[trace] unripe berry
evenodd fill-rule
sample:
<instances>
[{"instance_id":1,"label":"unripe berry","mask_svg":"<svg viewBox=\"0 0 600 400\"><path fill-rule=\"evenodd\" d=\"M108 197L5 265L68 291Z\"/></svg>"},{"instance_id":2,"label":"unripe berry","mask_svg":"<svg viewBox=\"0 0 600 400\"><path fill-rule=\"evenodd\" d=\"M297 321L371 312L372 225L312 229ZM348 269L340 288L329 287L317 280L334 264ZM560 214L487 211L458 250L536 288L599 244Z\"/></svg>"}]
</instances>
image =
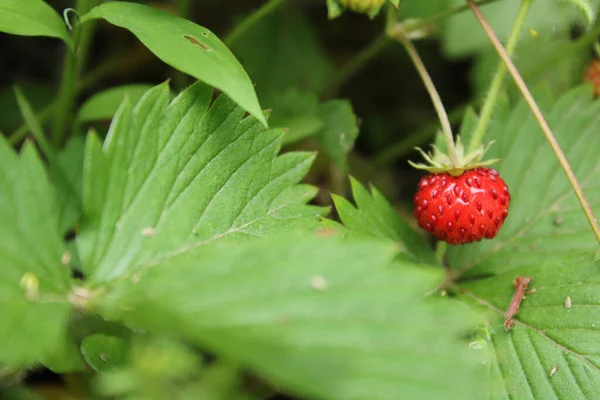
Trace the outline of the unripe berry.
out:
<instances>
[{"instance_id":1,"label":"unripe berry","mask_svg":"<svg viewBox=\"0 0 600 400\"><path fill-rule=\"evenodd\" d=\"M340 0L340 4L344 7L354 12L359 13L368 13L380 7L384 4L386 0Z\"/></svg>"}]
</instances>

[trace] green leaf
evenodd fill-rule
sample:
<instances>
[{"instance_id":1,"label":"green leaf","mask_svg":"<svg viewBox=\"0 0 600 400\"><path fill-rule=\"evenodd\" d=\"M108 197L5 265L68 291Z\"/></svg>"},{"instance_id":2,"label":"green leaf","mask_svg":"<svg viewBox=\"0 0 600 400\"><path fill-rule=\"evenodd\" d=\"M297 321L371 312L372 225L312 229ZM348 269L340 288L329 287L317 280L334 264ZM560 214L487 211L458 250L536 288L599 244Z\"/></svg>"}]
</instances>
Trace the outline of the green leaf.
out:
<instances>
[{"instance_id":1,"label":"green leaf","mask_svg":"<svg viewBox=\"0 0 600 400\"><path fill-rule=\"evenodd\" d=\"M79 348L75 341L74 337L65 331L63 336L57 344L52 349L41 356L39 361L42 365L55 373L60 374L84 371L84 365Z\"/></svg>"},{"instance_id":2,"label":"green leaf","mask_svg":"<svg viewBox=\"0 0 600 400\"><path fill-rule=\"evenodd\" d=\"M0 6L0 31L15 35L34 36L44 36L60 38L71 46L71 40L62 19L55 10L42 0L3 0Z\"/></svg>"},{"instance_id":3,"label":"green leaf","mask_svg":"<svg viewBox=\"0 0 600 400\"><path fill-rule=\"evenodd\" d=\"M332 100L319 106L319 114L324 123L324 127L316 133L316 137L321 147L339 169L345 172L346 168L346 156L352 149L359 132L357 124L357 119L354 113L350 102L346 100Z\"/></svg>"},{"instance_id":4,"label":"green leaf","mask_svg":"<svg viewBox=\"0 0 600 400\"><path fill-rule=\"evenodd\" d=\"M560 95L581 83L584 69L590 58L589 48L582 46L577 47L571 39L571 32L569 28L564 30L544 33L539 33L534 36L527 36L521 39L513 57L515 63L529 87L547 86L553 94ZM484 97L489 87L490 82L499 62L497 54L492 47L479 54L471 79L478 97ZM511 99L519 100L521 95L513 81L507 80L507 90Z\"/></svg>"},{"instance_id":5,"label":"green leaf","mask_svg":"<svg viewBox=\"0 0 600 400\"><path fill-rule=\"evenodd\" d=\"M343 172L346 168L346 155L353 148L358 132L357 119L353 112L350 102L346 100L333 100L319 105L317 94L301 91L296 88L290 88L277 98L276 105L270 118L270 122L273 127L281 127L287 130L284 139L284 143L289 144L310 136L315 136L321 149L327 154L336 166Z\"/></svg>"},{"instance_id":6,"label":"green leaf","mask_svg":"<svg viewBox=\"0 0 600 400\"><path fill-rule=\"evenodd\" d=\"M125 362L127 351L127 343L122 338L111 336L107 336L103 334L94 334L83 339L81 346L81 352L86 362L97 372L103 372L123 366Z\"/></svg>"},{"instance_id":7,"label":"green leaf","mask_svg":"<svg viewBox=\"0 0 600 400\"><path fill-rule=\"evenodd\" d=\"M451 299L422 299L423 294L442 282L442 271L425 270L408 263L390 263L396 252L394 244L367 240L342 240L338 238L295 234L274 236L244 243L217 243L173 256L139 272L135 278L120 280L105 294L91 300L90 306L100 311L106 318L122 320L135 327L184 337L255 372L276 386L310 398L333 399L360 399L435 398L456 399L475 398L482 386L477 365L473 364L476 353L458 340L472 326L474 315Z\"/></svg>"},{"instance_id":8,"label":"green leaf","mask_svg":"<svg viewBox=\"0 0 600 400\"><path fill-rule=\"evenodd\" d=\"M302 139L313 135L321 129L324 124L319 113L319 105L317 96L310 92L304 92L295 88L291 88L282 93L275 101L276 105L269 119L271 126L283 128L287 129L283 142L287 144L296 142Z\"/></svg>"},{"instance_id":9,"label":"green leaf","mask_svg":"<svg viewBox=\"0 0 600 400\"><path fill-rule=\"evenodd\" d=\"M314 158L312 153L290 153L277 157L283 136L282 130L266 130L253 118L243 118L244 112L225 96L219 97L209 109L213 90L202 84L193 85L169 104L169 87L164 83L149 91L135 107L126 99L114 119L103 146L95 135L88 135L84 171L84 216L78 240L78 247L84 271L94 284L106 282L174 253L186 252L213 241L249 238L302 227L315 228L324 209L305 205L316 193L316 188L297 184L307 172Z\"/></svg>"},{"instance_id":10,"label":"green leaf","mask_svg":"<svg viewBox=\"0 0 600 400\"><path fill-rule=\"evenodd\" d=\"M265 107L278 109L281 95L292 88L296 88L304 92L320 93L329 85L335 72L334 67L327 56L324 46L320 42L316 31L302 15L295 10L282 9L258 23L233 45L233 52L240 60L255 84L259 98Z\"/></svg>"},{"instance_id":11,"label":"green leaf","mask_svg":"<svg viewBox=\"0 0 600 400\"><path fill-rule=\"evenodd\" d=\"M485 34L474 15L470 12L462 12L447 20L443 33L443 43L446 54L452 57L460 57L489 48L491 46ZM521 34L522 38L530 35L529 30L533 30L541 34L554 31L567 29L578 19L572 7L560 1L551 0L549 1L533 1L524 24L527 28ZM520 0L506 0L499 2L495 2L481 6L481 10L500 39L505 41L508 37L519 8ZM464 0L448 0L446 9L465 5Z\"/></svg>"},{"instance_id":12,"label":"green leaf","mask_svg":"<svg viewBox=\"0 0 600 400\"><path fill-rule=\"evenodd\" d=\"M512 198L508 217L498 236L494 239L463 247L453 247L450 252L452 266L472 274L496 273L533 262L546 259L548 253L559 259L574 253L597 250L598 244L561 167L525 103L521 102L512 112L500 112L486 138L496 140L487 157L503 159L494 166L508 185ZM600 213L600 191L595 179L600 170L600 159L596 156L600 151L600 141L596 140L596 133L600 128L600 120L596 118L600 110L600 102L595 102L589 87L580 87L566 94L556 101L548 101L538 94L536 97L556 137L580 182L587 197L596 213Z\"/></svg>"},{"instance_id":13,"label":"green leaf","mask_svg":"<svg viewBox=\"0 0 600 400\"><path fill-rule=\"evenodd\" d=\"M517 270L505 270L488 279L464 284L461 290L466 301L485 305L490 311L491 334L487 345L494 354L490 367L490 374L498 383L490 388L490 398L549 399L591 399L600 398L600 354L598 346L600 339L600 262L589 256L573 260L547 260L522 266ZM516 326L508 332L503 329L504 312L507 308L514 292L512 281L516 275L531 276L534 280L528 286L536 291L525 297L515 320ZM567 308L567 297L571 305Z\"/></svg>"},{"instance_id":14,"label":"green leaf","mask_svg":"<svg viewBox=\"0 0 600 400\"><path fill-rule=\"evenodd\" d=\"M13 387L9 388L3 388L3 392L2 394L4 400L45 400L45 397L32 390L28 388L16 387L17 388Z\"/></svg>"},{"instance_id":15,"label":"green leaf","mask_svg":"<svg viewBox=\"0 0 600 400\"><path fill-rule=\"evenodd\" d=\"M0 137L0 222L0 259L2 263L0 270L0 309L2 313L2 323L0 327L0 362L9 365L24 365L38 360L42 354L53 348L61 339L69 309L65 296L70 286L69 270L60 264L64 248L58 222L58 211L55 204L54 195L45 170L32 145L26 143L20 155L15 154L4 138Z\"/></svg>"},{"instance_id":16,"label":"green leaf","mask_svg":"<svg viewBox=\"0 0 600 400\"><path fill-rule=\"evenodd\" d=\"M353 196L356 203L356 207L343 197L332 194L336 209L343 223L350 231L358 234L391 240L401 246L403 251L411 255L416 259L428 263L436 263L435 255L426 240L405 222L376 188L371 187L370 193L355 179L351 178L351 184Z\"/></svg>"},{"instance_id":17,"label":"green leaf","mask_svg":"<svg viewBox=\"0 0 600 400\"><path fill-rule=\"evenodd\" d=\"M97 93L88 99L80 108L77 115L77 122L81 124L86 122L104 120L110 120L117 111L125 96L129 96L131 103L137 103L146 92L154 86L143 84L131 84L114 87Z\"/></svg>"},{"instance_id":18,"label":"green leaf","mask_svg":"<svg viewBox=\"0 0 600 400\"><path fill-rule=\"evenodd\" d=\"M491 364L494 375L506 385L500 385L500 397L517 396L521 398L597 398L600 379L600 358L597 344L600 339L600 320L599 309L600 290L598 244L562 169L525 103L520 103L516 108L499 112L488 134L488 138L497 140L490 150L489 158L503 158L495 167L508 185L512 196L508 218L496 238L468 246L452 247L448 253L450 264L466 283L462 284L461 292L490 310L491 344L495 360ZM597 216L600 212L600 188L597 177L600 173L600 142L596 139L600 127L600 102L595 102L590 87L580 87L553 101L539 92L533 93ZM535 293L527 296L516 318L517 326L506 334L502 325L503 315L514 293L513 278L526 275L532 276ZM564 306L568 295L573 305L570 309ZM555 365L558 369L554 376L549 375Z\"/></svg>"},{"instance_id":19,"label":"green leaf","mask_svg":"<svg viewBox=\"0 0 600 400\"><path fill-rule=\"evenodd\" d=\"M56 159L57 167L51 167L51 176L55 187L57 204L59 215L59 224L60 232L65 234L70 230L74 228L79 221L82 213L82 185L84 146L85 146L83 138L79 136L75 136L70 139L62 150L57 154Z\"/></svg>"},{"instance_id":20,"label":"green leaf","mask_svg":"<svg viewBox=\"0 0 600 400\"><path fill-rule=\"evenodd\" d=\"M251 82L245 70L225 45L211 32L207 29L187 20L145 5L125 2L109 2L97 6L81 18L82 22L94 19L103 18L112 24L129 30L160 59L169 65L202 81L222 91L238 104L266 126L267 122L260 106Z\"/></svg>"}]
</instances>

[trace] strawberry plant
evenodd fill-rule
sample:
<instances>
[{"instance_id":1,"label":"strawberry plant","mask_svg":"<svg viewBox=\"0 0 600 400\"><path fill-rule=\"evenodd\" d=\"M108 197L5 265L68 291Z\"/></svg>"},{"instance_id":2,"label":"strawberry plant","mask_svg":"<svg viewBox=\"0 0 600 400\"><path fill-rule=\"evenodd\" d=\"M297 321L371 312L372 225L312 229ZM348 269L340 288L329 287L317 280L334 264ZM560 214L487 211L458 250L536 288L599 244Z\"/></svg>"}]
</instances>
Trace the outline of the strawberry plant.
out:
<instances>
[{"instance_id":1,"label":"strawberry plant","mask_svg":"<svg viewBox=\"0 0 600 400\"><path fill-rule=\"evenodd\" d=\"M600 33L596 0L404 0L353 0L198 3L182 0L157 2L0 0L0 67L4 81L0 101L0 397L11 399L496 399L600 399L600 190L598 62L594 55Z\"/></svg>"}]
</instances>

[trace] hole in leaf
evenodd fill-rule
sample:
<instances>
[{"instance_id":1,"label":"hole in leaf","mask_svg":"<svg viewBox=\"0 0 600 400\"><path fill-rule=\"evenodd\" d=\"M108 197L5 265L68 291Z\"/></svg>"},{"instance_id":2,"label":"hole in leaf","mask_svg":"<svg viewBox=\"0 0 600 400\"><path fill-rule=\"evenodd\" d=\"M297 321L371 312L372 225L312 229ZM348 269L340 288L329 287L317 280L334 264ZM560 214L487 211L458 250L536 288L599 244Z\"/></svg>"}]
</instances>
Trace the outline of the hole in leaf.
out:
<instances>
[{"instance_id":1,"label":"hole in leaf","mask_svg":"<svg viewBox=\"0 0 600 400\"><path fill-rule=\"evenodd\" d=\"M184 38L194 45L198 46L207 51L210 51L210 48L199 41L194 36L188 35L183 35Z\"/></svg>"},{"instance_id":2,"label":"hole in leaf","mask_svg":"<svg viewBox=\"0 0 600 400\"><path fill-rule=\"evenodd\" d=\"M202 32L202 35L206 37L208 37L209 36L208 32Z\"/></svg>"}]
</instances>

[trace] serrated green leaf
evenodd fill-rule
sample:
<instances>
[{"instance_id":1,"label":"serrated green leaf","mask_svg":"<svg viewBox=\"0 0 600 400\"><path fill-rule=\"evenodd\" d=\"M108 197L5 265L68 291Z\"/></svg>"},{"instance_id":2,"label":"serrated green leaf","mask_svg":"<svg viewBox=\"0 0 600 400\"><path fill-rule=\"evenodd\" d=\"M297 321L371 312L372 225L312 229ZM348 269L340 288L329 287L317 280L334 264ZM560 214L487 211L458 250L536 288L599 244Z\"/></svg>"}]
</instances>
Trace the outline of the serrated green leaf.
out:
<instances>
[{"instance_id":1,"label":"serrated green leaf","mask_svg":"<svg viewBox=\"0 0 600 400\"><path fill-rule=\"evenodd\" d=\"M44 36L60 38L71 46L71 41L63 21L56 11L42 0L3 0L0 4L0 32L4 32L15 35L34 36Z\"/></svg>"},{"instance_id":2,"label":"serrated green leaf","mask_svg":"<svg viewBox=\"0 0 600 400\"><path fill-rule=\"evenodd\" d=\"M436 258L431 248L423 236L419 234L413 229L401 218L378 190L372 187L370 192L357 181L351 177L351 184L353 196L356 203L356 207L343 197L333 194L333 199L338 213L343 223L351 232L363 235L373 236L382 239L388 239L402 246L402 251L412 255L416 259L426 263L436 263Z\"/></svg>"},{"instance_id":3,"label":"serrated green leaf","mask_svg":"<svg viewBox=\"0 0 600 400\"><path fill-rule=\"evenodd\" d=\"M59 215L59 223L60 231L64 234L75 227L81 217L82 211L82 183L84 148L85 144L83 138L79 136L74 136L69 140L65 146L56 156L56 160L59 170L55 167L51 169L51 176L54 184Z\"/></svg>"},{"instance_id":4,"label":"serrated green leaf","mask_svg":"<svg viewBox=\"0 0 600 400\"><path fill-rule=\"evenodd\" d=\"M599 397L600 361L597 343L600 338L599 332L600 266L597 260L598 244L565 175L527 106L522 103L512 110L501 109L486 138L497 140L488 157L502 159L495 167L510 188L512 199L508 217L496 239L449 249L449 260L452 267L469 282L461 285L461 289L467 296L491 310L491 345L495 353L491 365L492 374L502 383L491 398L562 398L585 399ZM600 170L600 142L596 138L600 125L600 102L595 102L590 87L580 87L555 100L545 97L542 91L534 94L595 212L600 214L600 192L597 180ZM517 326L506 334L502 325L503 315L514 294L513 279L517 276L530 276L534 279L531 285L537 291L526 297L516 318ZM573 306L569 309L565 304L568 295Z\"/></svg>"},{"instance_id":5,"label":"serrated green leaf","mask_svg":"<svg viewBox=\"0 0 600 400\"><path fill-rule=\"evenodd\" d=\"M108 281L122 274L131 272L172 253L186 252L215 240L249 238L301 227L315 228L324 209L305 205L316 193L316 188L297 184L307 172L314 158L312 153L290 153L277 157L283 134L281 130L266 131L254 118L243 118L245 112L223 95L209 108L213 90L199 83L188 89L169 104L169 89L165 83L146 93L136 106L125 100L114 119L103 146L94 135L88 137L84 175L84 217L78 239L78 247L84 270L95 284Z\"/></svg>"},{"instance_id":6,"label":"serrated green leaf","mask_svg":"<svg viewBox=\"0 0 600 400\"><path fill-rule=\"evenodd\" d=\"M128 347L126 341L121 338L102 334L94 334L83 339L81 346L81 353L88 364L97 372L103 372L124 366Z\"/></svg>"},{"instance_id":7,"label":"serrated green leaf","mask_svg":"<svg viewBox=\"0 0 600 400\"><path fill-rule=\"evenodd\" d=\"M32 145L26 144L19 156L15 153L4 138L0 137L0 219L0 308L2 316L0 327L0 361L7 365L24 365L35 361L58 342L64 329L69 309L64 296L69 289L69 270L60 264L64 248L58 222L58 211L55 206L54 195L45 170ZM26 299L26 290L32 300Z\"/></svg>"},{"instance_id":8,"label":"serrated green leaf","mask_svg":"<svg viewBox=\"0 0 600 400\"><path fill-rule=\"evenodd\" d=\"M129 30L160 59L169 65L202 81L222 91L238 104L266 126L266 120L251 82L245 70L228 48L209 30L192 22L160 10L140 4L124 2L109 2L97 6L81 18L82 22L94 19L103 18L112 24Z\"/></svg>"},{"instance_id":9,"label":"serrated green leaf","mask_svg":"<svg viewBox=\"0 0 600 400\"><path fill-rule=\"evenodd\" d=\"M600 262L594 261L594 257L588 256L570 260L553 260L522 266L517 270L508 270L483 280L464 284L461 290L468 301L475 301L486 306L491 312L491 332L489 345L495 354L490 365L490 374L503 384L494 385L490 391L490 398L549 399L592 399L600 397L600 353L598 344L600 340ZM534 277L529 286L536 291L525 297L515 320L516 326L508 332L502 327L505 313L514 291L512 281L516 275Z\"/></svg>"},{"instance_id":10,"label":"serrated green leaf","mask_svg":"<svg viewBox=\"0 0 600 400\"><path fill-rule=\"evenodd\" d=\"M356 116L355 116L350 102L346 100L332 100L320 105L319 110L319 114L325 126L317 132L316 137L323 151L330 157L333 162L342 172L346 170L346 156L352 149L359 132Z\"/></svg>"},{"instance_id":11,"label":"serrated green leaf","mask_svg":"<svg viewBox=\"0 0 600 400\"><path fill-rule=\"evenodd\" d=\"M134 327L185 337L254 371L270 382L299 394L322 399L358 399L437 398L456 399L475 398L481 383L472 363L473 351L457 340L471 325L474 316L449 299L422 299L422 295L443 280L442 271L425 270L408 263L390 263L396 252L394 244L369 240L345 240L309 235L279 235L244 243L217 243L174 256L139 272L137 276L117 282L111 291L92 300L90 306L108 318L122 320Z\"/></svg>"},{"instance_id":12,"label":"serrated green leaf","mask_svg":"<svg viewBox=\"0 0 600 400\"><path fill-rule=\"evenodd\" d=\"M129 96L131 102L136 103L140 100L144 93L154 86L143 84L132 84L113 87L104 91L97 93L84 102L77 114L77 122L81 124L86 122L112 119L122 102L125 96Z\"/></svg>"},{"instance_id":13,"label":"serrated green leaf","mask_svg":"<svg viewBox=\"0 0 600 400\"><path fill-rule=\"evenodd\" d=\"M561 258L574 252L593 251L599 247L567 179L554 154L525 103L521 102L512 112L501 111L485 139L496 141L488 153L488 158L501 158L494 166L508 185L512 198L508 218L495 239L463 247L453 247L450 252L452 266L472 274L496 273L535 261L542 260L549 254L556 258ZM600 102L595 102L589 87L580 87L566 94L556 101L543 99L540 91L535 97L582 186L595 212L600 213L600 189L595 183L600 170L600 159L596 156L600 151L600 143L595 136L600 127L600 120L596 117L600 111Z\"/></svg>"}]
</instances>

